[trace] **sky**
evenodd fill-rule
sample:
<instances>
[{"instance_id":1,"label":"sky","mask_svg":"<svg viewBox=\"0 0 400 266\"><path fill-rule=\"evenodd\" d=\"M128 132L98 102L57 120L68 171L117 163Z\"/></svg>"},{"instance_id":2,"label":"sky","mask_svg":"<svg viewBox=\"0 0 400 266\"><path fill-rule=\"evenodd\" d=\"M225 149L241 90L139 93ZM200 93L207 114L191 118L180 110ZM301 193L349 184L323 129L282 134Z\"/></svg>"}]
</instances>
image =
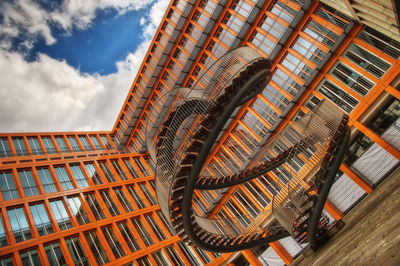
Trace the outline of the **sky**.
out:
<instances>
[{"instance_id":1,"label":"sky","mask_svg":"<svg viewBox=\"0 0 400 266\"><path fill-rule=\"evenodd\" d=\"M151 41L170 1L166 0L0 0L0 133L20 132L87 131L111 130L112 129Z\"/></svg>"}]
</instances>

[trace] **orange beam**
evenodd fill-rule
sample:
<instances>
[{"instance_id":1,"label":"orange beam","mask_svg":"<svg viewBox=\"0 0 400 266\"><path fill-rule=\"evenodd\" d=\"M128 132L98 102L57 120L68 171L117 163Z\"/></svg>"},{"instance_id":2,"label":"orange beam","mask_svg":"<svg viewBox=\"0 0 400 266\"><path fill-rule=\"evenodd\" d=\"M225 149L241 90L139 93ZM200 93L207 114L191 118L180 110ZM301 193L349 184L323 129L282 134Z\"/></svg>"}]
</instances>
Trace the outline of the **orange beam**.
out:
<instances>
[{"instance_id":1,"label":"orange beam","mask_svg":"<svg viewBox=\"0 0 400 266\"><path fill-rule=\"evenodd\" d=\"M274 250L281 258L284 262L285 264L289 265L294 260L293 258L282 245L279 241L275 241L268 244L274 249Z\"/></svg>"},{"instance_id":2,"label":"orange beam","mask_svg":"<svg viewBox=\"0 0 400 266\"><path fill-rule=\"evenodd\" d=\"M372 192L373 188L361 177L345 163L342 163L340 167L341 172L342 171L349 177L358 185L368 194Z\"/></svg>"}]
</instances>

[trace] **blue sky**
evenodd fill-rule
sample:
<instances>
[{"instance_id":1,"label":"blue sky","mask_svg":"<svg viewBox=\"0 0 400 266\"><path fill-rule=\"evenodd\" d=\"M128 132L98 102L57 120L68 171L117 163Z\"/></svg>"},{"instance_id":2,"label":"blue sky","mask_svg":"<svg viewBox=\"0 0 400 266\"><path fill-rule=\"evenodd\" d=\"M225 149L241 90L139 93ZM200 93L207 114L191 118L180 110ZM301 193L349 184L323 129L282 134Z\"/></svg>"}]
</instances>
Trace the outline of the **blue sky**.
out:
<instances>
[{"instance_id":1,"label":"blue sky","mask_svg":"<svg viewBox=\"0 0 400 266\"><path fill-rule=\"evenodd\" d=\"M69 0L2 0L0 4L0 100L0 132L27 132L93 130L111 130L117 117L134 78L168 4L169 0L87 0L83 1Z\"/></svg>"}]
</instances>

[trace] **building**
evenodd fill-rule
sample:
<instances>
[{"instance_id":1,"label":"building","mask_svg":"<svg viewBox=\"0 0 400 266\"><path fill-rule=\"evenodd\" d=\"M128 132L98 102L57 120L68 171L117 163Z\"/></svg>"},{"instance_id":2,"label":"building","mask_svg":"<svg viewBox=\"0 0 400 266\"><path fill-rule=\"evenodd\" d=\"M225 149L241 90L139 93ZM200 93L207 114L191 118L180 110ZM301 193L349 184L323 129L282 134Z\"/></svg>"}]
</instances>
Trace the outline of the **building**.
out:
<instances>
[{"instance_id":1,"label":"building","mask_svg":"<svg viewBox=\"0 0 400 266\"><path fill-rule=\"evenodd\" d=\"M175 88L194 86L211 65L226 52L240 46L249 46L271 60L272 79L263 92L237 110L207 159L207 172L214 176L227 175L251 161L253 154L272 135L280 132L323 100L331 102L348 115L351 132L350 148L330 193L324 211L331 225L335 223L398 166L400 158L399 128L400 102L400 44L395 32L391 36L361 19L352 13L342 13L330 6L313 1L289 0L270 1L260 0L187 1L177 0L171 2L134 81L114 127L111 132L76 132L0 134L0 264L53 265L72 264L83 265L136 263L140 265L174 264L181 265L229 262L283 264L288 264L305 248L290 238L281 239L266 246L234 253L222 253L210 252L182 243L162 214L156 200L154 180L154 166L149 158L146 140L147 121L153 122L161 107L157 102L167 92ZM219 191L196 191L195 211L208 217L231 218L246 212L250 220L261 213L290 178L290 171L300 169L305 159L300 157L292 169L281 167L268 174L246 184ZM273 149L282 149L288 144L283 141ZM249 221L242 220L243 226Z\"/></svg>"}]
</instances>

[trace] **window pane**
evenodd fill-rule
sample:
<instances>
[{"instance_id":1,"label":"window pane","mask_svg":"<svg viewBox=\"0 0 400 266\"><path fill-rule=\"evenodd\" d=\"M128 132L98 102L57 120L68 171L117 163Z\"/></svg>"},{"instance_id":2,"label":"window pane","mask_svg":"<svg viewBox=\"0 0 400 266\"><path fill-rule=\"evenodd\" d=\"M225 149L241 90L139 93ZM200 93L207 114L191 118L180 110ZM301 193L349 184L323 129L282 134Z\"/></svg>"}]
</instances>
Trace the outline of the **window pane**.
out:
<instances>
[{"instance_id":1,"label":"window pane","mask_svg":"<svg viewBox=\"0 0 400 266\"><path fill-rule=\"evenodd\" d=\"M104 175L108 181L109 182L115 182L116 180L108 165L105 161L99 161L98 163L104 174Z\"/></svg>"},{"instance_id":2,"label":"window pane","mask_svg":"<svg viewBox=\"0 0 400 266\"><path fill-rule=\"evenodd\" d=\"M54 243L44 246L44 248L50 265L54 265L58 266L65 265L66 263L64 256L59 245L59 243Z\"/></svg>"},{"instance_id":3,"label":"window pane","mask_svg":"<svg viewBox=\"0 0 400 266\"><path fill-rule=\"evenodd\" d=\"M7 138L0 138L0 157L10 157L12 156L11 152Z\"/></svg>"},{"instance_id":4,"label":"window pane","mask_svg":"<svg viewBox=\"0 0 400 266\"><path fill-rule=\"evenodd\" d=\"M159 240L161 241L166 239L165 235L155 220L153 216L152 218L152 214L149 214L144 216L147 222L150 226L153 231Z\"/></svg>"},{"instance_id":5,"label":"window pane","mask_svg":"<svg viewBox=\"0 0 400 266\"><path fill-rule=\"evenodd\" d=\"M141 209L146 207L145 203L144 203L135 190L136 189L132 186L128 186L130 187L127 187L129 192L134 200L139 209Z\"/></svg>"},{"instance_id":6,"label":"window pane","mask_svg":"<svg viewBox=\"0 0 400 266\"><path fill-rule=\"evenodd\" d=\"M23 208L17 208L13 209L7 210L13 232L16 242L20 242L26 240L28 240L32 238L29 225L26 218Z\"/></svg>"},{"instance_id":7,"label":"window pane","mask_svg":"<svg viewBox=\"0 0 400 266\"><path fill-rule=\"evenodd\" d=\"M99 174L96 170L96 169L93 164L94 163L87 163L86 162L85 167L90 177L96 185L103 184L103 182Z\"/></svg>"},{"instance_id":8,"label":"window pane","mask_svg":"<svg viewBox=\"0 0 400 266\"><path fill-rule=\"evenodd\" d=\"M79 165L70 165L71 170L80 188L81 187L88 187L89 185L82 171L82 170Z\"/></svg>"},{"instance_id":9,"label":"window pane","mask_svg":"<svg viewBox=\"0 0 400 266\"><path fill-rule=\"evenodd\" d=\"M47 193L56 192L57 190L54 182L51 176L50 172L48 168L39 168L41 169L37 169L37 172L41 181L41 182L46 194Z\"/></svg>"},{"instance_id":10,"label":"window pane","mask_svg":"<svg viewBox=\"0 0 400 266\"><path fill-rule=\"evenodd\" d=\"M63 190L67 190L72 189L74 188L69 176L68 175L65 169L65 167L61 166L60 167L56 167L54 168L57 176L62 186Z\"/></svg>"},{"instance_id":11,"label":"window pane","mask_svg":"<svg viewBox=\"0 0 400 266\"><path fill-rule=\"evenodd\" d=\"M43 154L42 149L40 147L37 137L29 137L28 140L32 153L32 154L37 155Z\"/></svg>"},{"instance_id":12,"label":"window pane","mask_svg":"<svg viewBox=\"0 0 400 266\"><path fill-rule=\"evenodd\" d=\"M147 198L151 205L156 205L157 203L149 189L146 185L145 183L140 183L139 185L146 198Z\"/></svg>"},{"instance_id":13,"label":"window pane","mask_svg":"<svg viewBox=\"0 0 400 266\"><path fill-rule=\"evenodd\" d=\"M132 164L129 159L124 159L123 161L133 178L139 178L139 176L137 172Z\"/></svg>"},{"instance_id":14,"label":"window pane","mask_svg":"<svg viewBox=\"0 0 400 266\"><path fill-rule=\"evenodd\" d=\"M53 233L53 229L50 220L43 204L41 203L39 204L31 205L30 208L33 217L37 228L40 236L48 234Z\"/></svg>"},{"instance_id":15,"label":"window pane","mask_svg":"<svg viewBox=\"0 0 400 266\"><path fill-rule=\"evenodd\" d=\"M16 151L18 156L23 156L27 155L27 150L23 141L23 138L21 137L13 137L12 139L14 146L14 147Z\"/></svg>"},{"instance_id":16,"label":"window pane","mask_svg":"<svg viewBox=\"0 0 400 266\"><path fill-rule=\"evenodd\" d=\"M142 163L139 158L134 158L135 163L137 164L139 168L142 172L144 176L150 176L150 174L147 170Z\"/></svg>"},{"instance_id":17,"label":"window pane","mask_svg":"<svg viewBox=\"0 0 400 266\"><path fill-rule=\"evenodd\" d=\"M50 137L41 137L42 139L42 141L45 147L48 154L54 154L56 151L54 146L52 142Z\"/></svg>"},{"instance_id":18,"label":"window pane","mask_svg":"<svg viewBox=\"0 0 400 266\"><path fill-rule=\"evenodd\" d=\"M94 215L97 221L105 218L105 216L94 194L90 193L86 194L85 193L85 198L89 205L91 210Z\"/></svg>"},{"instance_id":19,"label":"window pane","mask_svg":"<svg viewBox=\"0 0 400 266\"><path fill-rule=\"evenodd\" d=\"M120 243L116 237L111 227L112 226L102 228L103 233L105 238L106 238L107 242L116 258L119 258L125 256L125 253Z\"/></svg>"},{"instance_id":20,"label":"window pane","mask_svg":"<svg viewBox=\"0 0 400 266\"><path fill-rule=\"evenodd\" d=\"M87 136L79 136L79 140L80 140L82 145L85 150L89 151L93 150L88 141L86 137Z\"/></svg>"},{"instance_id":21,"label":"window pane","mask_svg":"<svg viewBox=\"0 0 400 266\"><path fill-rule=\"evenodd\" d=\"M84 250L83 249L80 242L78 237L74 237L72 238L66 239L66 243L67 245L72 258L76 266L83 266L90 265L90 264Z\"/></svg>"},{"instance_id":22,"label":"window pane","mask_svg":"<svg viewBox=\"0 0 400 266\"><path fill-rule=\"evenodd\" d=\"M15 199L19 197L14 181L10 172L0 172L0 188L2 192L2 195L4 200L8 200Z\"/></svg>"},{"instance_id":23,"label":"window pane","mask_svg":"<svg viewBox=\"0 0 400 266\"><path fill-rule=\"evenodd\" d=\"M173 245L171 245L165 248L165 249L168 255L171 259L172 260L174 265L185 265L179 256L175 249Z\"/></svg>"},{"instance_id":24,"label":"window pane","mask_svg":"<svg viewBox=\"0 0 400 266\"><path fill-rule=\"evenodd\" d=\"M39 193L36 185L33 178L32 174L30 170L20 170L18 172L21 183L25 193L25 196L29 197L30 196L38 195Z\"/></svg>"},{"instance_id":25,"label":"window pane","mask_svg":"<svg viewBox=\"0 0 400 266\"><path fill-rule=\"evenodd\" d=\"M64 153L69 152L68 148L65 142L65 141L62 136L56 136L55 139L57 144L60 151L60 152Z\"/></svg>"},{"instance_id":26,"label":"window pane","mask_svg":"<svg viewBox=\"0 0 400 266\"><path fill-rule=\"evenodd\" d=\"M99 265L105 264L109 262L109 259L95 231L91 231L93 232L87 232L85 233L85 237L89 245L94 257Z\"/></svg>"},{"instance_id":27,"label":"window pane","mask_svg":"<svg viewBox=\"0 0 400 266\"><path fill-rule=\"evenodd\" d=\"M118 188L113 188L116 195L121 204L126 212L130 212L135 210L134 209L132 205L126 196L124 192L121 187L116 187Z\"/></svg>"},{"instance_id":28,"label":"window pane","mask_svg":"<svg viewBox=\"0 0 400 266\"><path fill-rule=\"evenodd\" d=\"M38 253L36 249L34 249L21 253L20 254L20 255L22 263L23 266L38 266L42 265L40 260L39 257Z\"/></svg>"},{"instance_id":29,"label":"window pane","mask_svg":"<svg viewBox=\"0 0 400 266\"><path fill-rule=\"evenodd\" d=\"M3 224L1 217L0 215L0 247L3 247L8 245L7 237L4 229Z\"/></svg>"},{"instance_id":30,"label":"window pane","mask_svg":"<svg viewBox=\"0 0 400 266\"><path fill-rule=\"evenodd\" d=\"M128 177L126 173L122 168L117 160L115 160L111 161L111 162L115 170L118 174L122 180L128 180Z\"/></svg>"},{"instance_id":31,"label":"window pane","mask_svg":"<svg viewBox=\"0 0 400 266\"><path fill-rule=\"evenodd\" d=\"M74 196L76 197L72 197L68 198L68 202L72 210L80 225L82 225L90 222L90 221L84 208L78 196Z\"/></svg>"},{"instance_id":32,"label":"window pane","mask_svg":"<svg viewBox=\"0 0 400 266\"><path fill-rule=\"evenodd\" d=\"M102 148L102 147L96 136L90 136L90 139L93 144L94 145L96 149L101 150Z\"/></svg>"},{"instance_id":33,"label":"window pane","mask_svg":"<svg viewBox=\"0 0 400 266\"><path fill-rule=\"evenodd\" d=\"M54 216L60 228L60 230L64 230L70 228L72 228L72 224L64 205L62 201L62 200L51 201L50 203Z\"/></svg>"},{"instance_id":34,"label":"window pane","mask_svg":"<svg viewBox=\"0 0 400 266\"><path fill-rule=\"evenodd\" d=\"M155 243L154 242L150 235L144 226L139 217L137 217L131 219L133 224L134 224L136 230L139 234L147 247L151 245Z\"/></svg>"},{"instance_id":35,"label":"window pane","mask_svg":"<svg viewBox=\"0 0 400 266\"><path fill-rule=\"evenodd\" d=\"M111 215L113 216L120 215L120 212L112 199L110 194L109 191L100 191L100 194L105 204L110 212Z\"/></svg>"},{"instance_id":36,"label":"window pane","mask_svg":"<svg viewBox=\"0 0 400 266\"><path fill-rule=\"evenodd\" d=\"M76 140L73 136L68 136L67 138L69 143L73 150L73 151L78 152L82 151L81 150L79 147L79 146Z\"/></svg>"},{"instance_id":37,"label":"window pane","mask_svg":"<svg viewBox=\"0 0 400 266\"><path fill-rule=\"evenodd\" d=\"M117 224L117 225L121 233L129 247L132 253L133 252L141 249L136 239L129 228L126 222L124 222Z\"/></svg>"}]
</instances>

